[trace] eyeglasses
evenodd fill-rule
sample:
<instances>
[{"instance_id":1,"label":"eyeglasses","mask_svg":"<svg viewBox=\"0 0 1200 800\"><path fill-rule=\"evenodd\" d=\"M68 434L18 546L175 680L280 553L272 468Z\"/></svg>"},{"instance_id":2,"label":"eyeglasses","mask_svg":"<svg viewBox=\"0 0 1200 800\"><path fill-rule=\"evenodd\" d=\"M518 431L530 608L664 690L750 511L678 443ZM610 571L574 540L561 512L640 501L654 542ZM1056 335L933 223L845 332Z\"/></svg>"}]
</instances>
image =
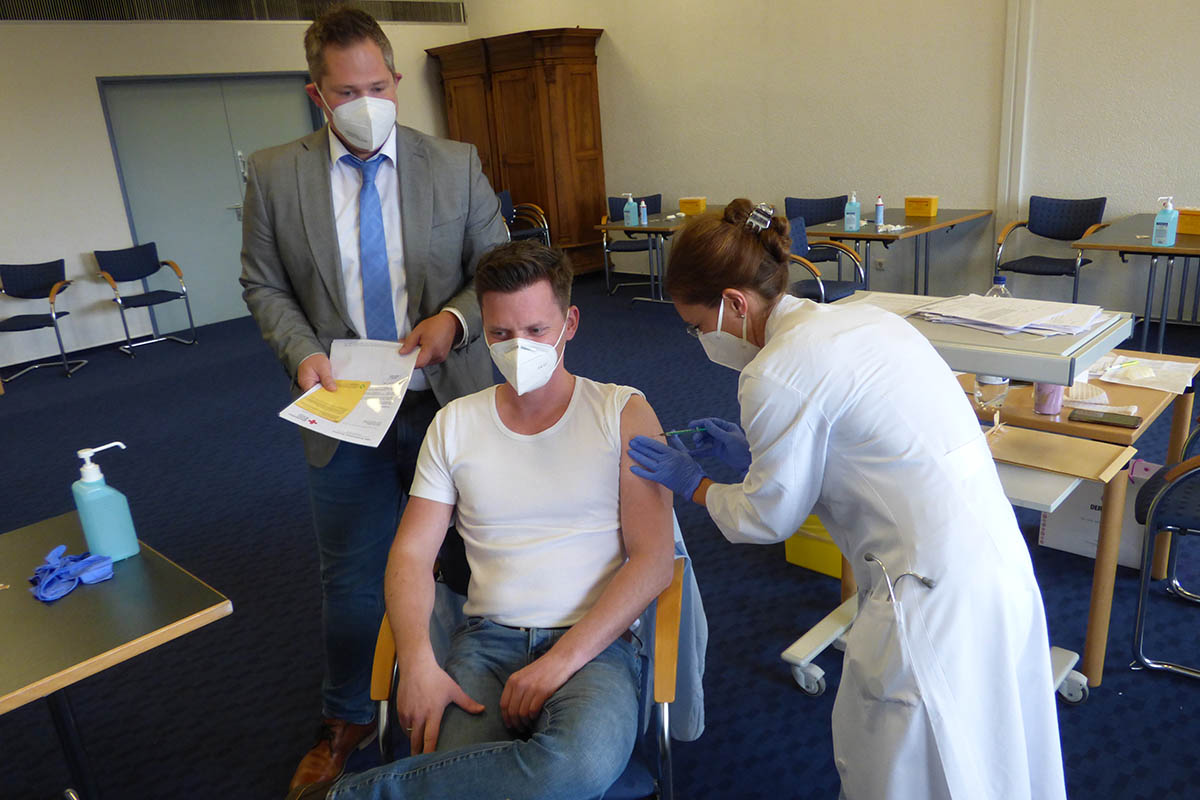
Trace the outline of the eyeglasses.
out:
<instances>
[{"instance_id":1,"label":"eyeglasses","mask_svg":"<svg viewBox=\"0 0 1200 800\"><path fill-rule=\"evenodd\" d=\"M685 329L688 335L694 338L699 338L701 334L701 330L699 326L692 324L688 324Z\"/></svg>"}]
</instances>

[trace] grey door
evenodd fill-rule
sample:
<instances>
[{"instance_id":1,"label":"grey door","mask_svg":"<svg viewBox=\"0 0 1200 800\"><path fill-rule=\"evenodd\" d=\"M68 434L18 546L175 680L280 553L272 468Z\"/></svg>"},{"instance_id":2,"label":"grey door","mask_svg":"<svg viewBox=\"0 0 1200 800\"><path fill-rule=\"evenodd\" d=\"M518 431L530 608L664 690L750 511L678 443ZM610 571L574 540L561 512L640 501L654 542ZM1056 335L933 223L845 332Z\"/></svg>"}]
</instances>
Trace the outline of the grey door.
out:
<instances>
[{"instance_id":1,"label":"grey door","mask_svg":"<svg viewBox=\"0 0 1200 800\"><path fill-rule=\"evenodd\" d=\"M157 79L108 81L101 83L116 157L127 201L131 225L136 243L156 242L160 259L175 261L183 271L197 326L247 315L237 279L240 273L241 213L244 161L253 151L292 140L315 129L311 105L303 89L306 79L298 74L281 76ZM166 332L187 328L186 312L180 302L154 308L158 331ZM150 280L150 288L178 288L178 282L168 269Z\"/></svg>"}]
</instances>

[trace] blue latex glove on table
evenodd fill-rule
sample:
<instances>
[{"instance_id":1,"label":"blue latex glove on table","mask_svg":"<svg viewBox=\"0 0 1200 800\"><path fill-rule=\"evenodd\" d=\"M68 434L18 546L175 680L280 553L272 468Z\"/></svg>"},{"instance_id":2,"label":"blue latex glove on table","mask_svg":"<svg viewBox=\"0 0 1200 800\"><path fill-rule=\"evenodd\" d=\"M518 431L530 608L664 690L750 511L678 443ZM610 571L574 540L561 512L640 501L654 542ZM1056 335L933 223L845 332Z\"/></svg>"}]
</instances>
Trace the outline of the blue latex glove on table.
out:
<instances>
[{"instance_id":1,"label":"blue latex glove on table","mask_svg":"<svg viewBox=\"0 0 1200 800\"><path fill-rule=\"evenodd\" d=\"M711 456L738 471L740 477L744 478L751 464L751 454L749 445L745 434L737 423L717 418L705 418L690 421L687 427L705 429L693 434L691 454L695 457Z\"/></svg>"},{"instance_id":2,"label":"blue latex glove on table","mask_svg":"<svg viewBox=\"0 0 1200 800\"><path fill-rule=\"evenodd\" d=\"M671 436L666 444L645 436L636 436L630 442L628 453L636 463L630 467L633 474L659 483L690 501L705 474L677 436Z\"/></svg>"},{"instance_id":3,"label":"blue latex glove on table","mask_svg":"<svg viewBox=\"0 0 1200 800\"><path fill-rule=\"evenodd\" d=\"M51 602L60 598L76 588L80 582L91 584L110 579L113 574L112 560L109 556L87 555L65 555L66 545L59 545L48 553L43 564L35 568L34 574L29 580L33 585L30 590L36 598L44 602Z\"/></svg>"}]
</instances>

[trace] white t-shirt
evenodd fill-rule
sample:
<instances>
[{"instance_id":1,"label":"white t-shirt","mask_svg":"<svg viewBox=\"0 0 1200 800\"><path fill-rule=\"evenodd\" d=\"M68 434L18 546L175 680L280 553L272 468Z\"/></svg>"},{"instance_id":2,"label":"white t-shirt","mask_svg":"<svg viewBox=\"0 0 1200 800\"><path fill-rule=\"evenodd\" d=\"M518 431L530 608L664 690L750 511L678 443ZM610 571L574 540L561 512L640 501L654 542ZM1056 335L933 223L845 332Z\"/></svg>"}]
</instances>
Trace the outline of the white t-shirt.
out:
<instances>
[{"instance_id":1,"label":"white t-shirt","mask_svg":"<svg viewBox=\"0 0 1200 800\"><path fill-rule=\"evenodd\" d=\"M620 530L619 489L621 453L620 413L636 389L578 378L565 414L552 427L533 435L516 434L503 424L496 409L495 386L455 400L440 410L428 430L417 463L411 495L456 506L456 525L463 539L472 573L464 612L513 627L566 627L574 624L589 611L626 557Z\"/></svg>"}]
</instances>

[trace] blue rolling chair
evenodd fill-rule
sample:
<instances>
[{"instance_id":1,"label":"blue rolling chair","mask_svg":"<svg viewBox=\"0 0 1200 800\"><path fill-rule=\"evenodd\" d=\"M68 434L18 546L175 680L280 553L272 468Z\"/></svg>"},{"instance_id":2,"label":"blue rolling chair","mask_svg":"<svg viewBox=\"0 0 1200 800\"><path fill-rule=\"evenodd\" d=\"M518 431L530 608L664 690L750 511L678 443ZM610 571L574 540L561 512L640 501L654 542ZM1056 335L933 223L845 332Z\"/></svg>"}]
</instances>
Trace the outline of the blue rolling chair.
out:
<instances>
[{"instance_id":1,"label":"blue rolling chair","mask_svg":"<svg viewBox=\"0 0 1200 800\"><path fill-rule=\"evenodd\" d=\"M196 343L196 331L182 271L175 262L169 260L159 261L155 242L151 242L129 248L107 251L93 251L100 269L100 276L107 282L114 293L114 300L119 310L127 344L119 347L121 351L133 358L133 348L147 344L168 340L190 345ZM131 338L126 318L126 310L147 307L182 299L186 307L192 339L188 340L174 335L160 335L134 342ZM142 280L156 273L164 266L169 267L178 277L180 291L155 290L137 294L122 296L117 284Z\"/></svg>"},{"instance_id":2,"label":"blue rolling chair","mask_svg":"<svg viewBox=\"0 0 1200 800\"><path fill-rule=\"evenodd\" d=\"M55 261L23 265L0 265L0 292L12 298L26 300L48 299L49 313L19 314L0 320L0 333L31 331L50 327L54 329L60 354L60 360L34 363L2 379L12 381L30 371L47 366L61 366L68 378L77 370L86 364L87 360L68 360L57 321L70 313L56 309L56 298L71 285L65 278L65 261L61 259Z\"/></svg>"},{"instance_id":3,"label":"blue rolling chair","mask_svg":"<svg viewBox=\"0 0 1200 800\"><path fill-rule=\"evenodd\" d=\"M793 218L789 220L792 237L791 262L797 263L814 273L814 280L804 280L793 283L789 290L791 294L818 302L833 302L853 294L857 289L866 288L865 275L860 256L853 250L840 242L828 241L808 242L804 218ZM834 260L837 255L847 255L856 268L857 281L832 280L822 279L813 262Z\"/></svg>"},{"instance_id":4,"label":"blue rolling chair","mask_svg":"<svg viewBox=\"0 0 1200 800\"><path fill-rule=\"evenodd\" d=\"M1010 222L998 235L994 274L1004 271L1025 274L1047 276L1068 276L1073 277L1072 302L1078 302L1079 277L1082 267L1092 262L1084 257L1081 249L1074 258L1055 257L1042 255L1030 255L1004 262L1002 258L1003 250L1010 235L1018 228L1027 228L1030 233L1043 238L1066 242L1076 241L1104 227L1102 220L1107 197L1075 200L1034 196L1030 197L1028 219Z\"/></svg>"},{"instance_id":5,"label":"blue rolling chair","mask_svg":"<svg viewBox=\"0 0 1200 800\"><path fill-rule=\"evenodd\" d=\"M1155 543L1159 533L1165 533L1169 553L1167 569L1167 592L1192 603L1200 603L1200 594L1185 589L1177 578L1178 536L1200 533L1200 456L1186 458L1200 432L1198 427L1188 436L1182 454L1183 460L1180 464L1164 466L1143 485L1136 496L1135 517L1138 523L1145 525L1139 596L1133 639L1134 669L1162 670L1200 679L1200 669L1170 662L1151 659L1144 654L1143 645L1153 566Z\"/></svg>"},{"instance_id":6,"label":"blue rolling chair","mask_svg":"<svg viewBox=\"0 0 1200 800\"><path fill-rule=\"evenodd\" d=\"M514 205L510 192L505 189L497 193L501 206L501 212L509 232L510 241L538 238L548 247L552 246L548 220L543 210L534 203L522 203ZM518 226L519 221L523 226Z\"/></svg>"},{"instance_id":7,"label":"blue rolling chair","mask_svg":"<svg viewBox=\"0 0 1200 800\"><path fill-rule=\"evenodd\" d=\"M843 219L848 195L841 195L827 198L809 198L785 197L785 216L790 220L801 217L806 224L821 224ZM805 256L812 262L836 261L838 265L838 280L842 280L840 253L824 250ZM795 227L792 234L795 236Z\"/></svg>"},{"instance_id":8,"label":"blue rolling chair","mask_svg":"<svg viewBox=\"0 0 1200 800\"><path fill-rule=\"evenodd\" d=\"M653 285L653 281L623 282L614 286L611 283L612 265L609 253L647 252L650 275L655 275L654 259L657 242L655 235L625 232L625 239L617 238L606 231L603 234L603 253L606 287L609 294L613 294L616 290L625 286ZM607 198L609 213L602 218L601 223L623 218L626 197L611 197ZM635 203L646 202L648 216L661 213L662 197L661 193L633 198Z\"/></svg>"},{"instance_id":9,"label":"blue rolling chair","mask_svg":"<svg viewBox=\"0 0 1200 800\"><path fill-rule=\"evenodd\" d=\"M703 704L700 685L685 685L679 667L681 653L688 648L702 660L707 640L707 623L687 554L676 522L676 557L672 582L641 617L642 625L637 630L653 642L644 649L642 668L642 708L638 720L643 734L639 736L625 771L603 796L603 800L631 800L650 797L672 800L673 794L670 742L672 731L677 731L675 738L695 739L703 728ZM378 703L376 715L381 759L385 764L393 760L395 751L395 708L391 700L396 681L395 646L388 619L385 614L377 641L371 680L371 698ZM677 681L684 700L692 704L685 712L690 716L678 727L672 724L669 712L670 704L676 701Z\"/></svg>"}]
</instances>

